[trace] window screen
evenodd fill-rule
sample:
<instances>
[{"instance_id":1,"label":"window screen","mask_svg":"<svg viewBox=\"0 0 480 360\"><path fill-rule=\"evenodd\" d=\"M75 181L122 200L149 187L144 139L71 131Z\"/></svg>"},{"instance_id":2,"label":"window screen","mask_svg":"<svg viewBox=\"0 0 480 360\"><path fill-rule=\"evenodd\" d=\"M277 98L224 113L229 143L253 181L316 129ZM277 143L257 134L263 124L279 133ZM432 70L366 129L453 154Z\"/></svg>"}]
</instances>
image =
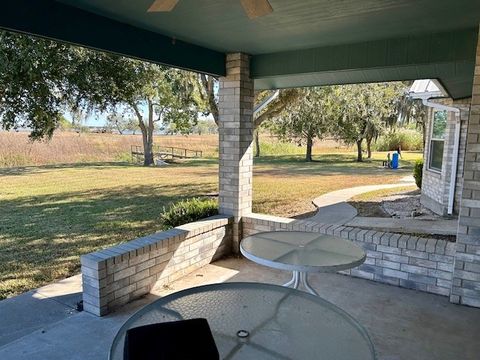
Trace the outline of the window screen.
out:
<instances>
[{"instance_id":1,"label":"window screen","mask_svg":"<svg viewBox=\"0 0 480 360\"><path fill-rule=\"evenodd\" d=\"M434 111L434 117L432 127L432 135L430 145L430 155L429 168L440 171L442 170L443 161L444 143L445 136L446 132L447 122L447 111Z\"/></svg>"}]
</instances>

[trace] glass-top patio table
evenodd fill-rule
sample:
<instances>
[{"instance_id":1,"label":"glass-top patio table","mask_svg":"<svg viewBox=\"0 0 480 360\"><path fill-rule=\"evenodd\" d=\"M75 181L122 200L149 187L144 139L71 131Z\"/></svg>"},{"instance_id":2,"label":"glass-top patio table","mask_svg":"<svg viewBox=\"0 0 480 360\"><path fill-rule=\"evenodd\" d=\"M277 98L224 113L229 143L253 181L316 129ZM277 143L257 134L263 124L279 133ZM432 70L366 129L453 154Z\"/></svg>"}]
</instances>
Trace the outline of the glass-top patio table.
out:
<instances>
[{"instance_id":1,"label":"glass-top patio table","mask_svg":"<svg viewBox=\"0 0 480 360\"><path fill-rule=\"evenodd\" d=\"M357 267L365 261L366 255L363 249L349 241L338 237L316 233L295 231L276 231L272 232L263 232L244 238L240 245L241 253L248 259L262 265L283 270L292 271L293 275L291 280L283 286L293 286L296 290L301 282L311 294L319 296L317 292L311 287L308 281L308 273L315 272L334 272Z\"/></svg>"},{"instance_id":2,"label":"glass-top patio table","mask_svg":"<svg viewBox=\"0 0 480 360\"><path fill-rule=\"evenodd\" d=\"M357 321L338 307L318 297L296 290L276 285L253 283L223 283L192 288L169 295L154 302L142 309L131 317L118 332L111 348L110 360L123 359L125 333L129 329L143 325L196 318L206 318L209 324L221 359L244 360L276 360L280 359L311 360L369 360L376 359L373 345L367 333ZM185 346L189 345L189 339L185 338ZM163 346L160 339L157 346Z\"/></svg>"}]
</instances>

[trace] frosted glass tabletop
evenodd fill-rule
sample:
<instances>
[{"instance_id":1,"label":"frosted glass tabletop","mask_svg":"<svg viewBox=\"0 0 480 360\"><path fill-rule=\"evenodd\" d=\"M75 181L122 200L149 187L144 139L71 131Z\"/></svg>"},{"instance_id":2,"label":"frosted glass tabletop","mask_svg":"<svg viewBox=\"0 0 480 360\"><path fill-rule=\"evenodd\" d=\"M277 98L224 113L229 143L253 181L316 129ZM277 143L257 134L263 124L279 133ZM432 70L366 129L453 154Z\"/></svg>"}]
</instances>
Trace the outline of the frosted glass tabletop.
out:
<instances>
[{"instance_id":1,"label":"frosted glass tabletop","mask_svg":"<svg viewBox=\"0 0 480 360\"><path fill-rule=\"evenodd\" d=\"M366 260L366 254L361 248L350 241L337 237L317 233L294 231L278 231L276 232L265 232L256 234L243 239L240 245L241 253L248 259L260 264L270 267L285 270L307 272L333 272L352 268L360 265Z\"/></svg>"},{"instance_id":2,"label":"frosted glass tabletop","mask_svg":"<svg viewBox=\"0 0 480 360\"><path fill-rule=\"evenodd\" d=\"M221 359L244 360L272 360L276 359L315 360L369 360L376 359L372 343L367 333L357 321L338 307L322 299L300 291L275 285L252 283L223 283L187 289L162 298L147 306L132 316L120 329L113 343L110 354L110 360L123 359L124 338L127 329L149 324L195 318L206 318L212 331ZM185 337L185 347L190 343ZM157 346L163 346L160 341Z\"/></svg>"}]
</instances>

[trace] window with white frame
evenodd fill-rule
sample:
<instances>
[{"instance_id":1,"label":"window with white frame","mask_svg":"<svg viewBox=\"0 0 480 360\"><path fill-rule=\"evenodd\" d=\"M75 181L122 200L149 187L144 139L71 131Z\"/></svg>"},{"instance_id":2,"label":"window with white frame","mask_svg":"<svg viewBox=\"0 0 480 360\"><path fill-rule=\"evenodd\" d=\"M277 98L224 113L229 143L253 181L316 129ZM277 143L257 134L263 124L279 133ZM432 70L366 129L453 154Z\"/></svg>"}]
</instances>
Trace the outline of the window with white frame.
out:
<instances>
[{"instance_id":1,"label":"window with white frame","mask_svg":"<svg viewBox=\"0 0 480 360\"><path fill-rule=\"evenodd\" d=\"M430 151L429 168L436 171L442 171L444 146L447 123L447 111L443 110L436 110L433 117L431 138L430 145Z\"/></svg>"}]
</instances>

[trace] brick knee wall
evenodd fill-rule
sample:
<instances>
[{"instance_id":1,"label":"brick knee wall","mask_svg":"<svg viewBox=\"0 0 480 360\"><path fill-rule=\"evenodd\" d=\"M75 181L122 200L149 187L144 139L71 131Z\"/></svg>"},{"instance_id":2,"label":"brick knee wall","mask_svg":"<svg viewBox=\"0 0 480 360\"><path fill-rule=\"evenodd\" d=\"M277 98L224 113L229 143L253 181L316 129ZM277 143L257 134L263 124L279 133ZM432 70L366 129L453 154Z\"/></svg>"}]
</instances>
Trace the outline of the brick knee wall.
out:
<instances>
[{"instance_id":1,"label":"brick knee wall","mask_svg":"<svg viewBox=\"0 0 480 360\"><path fill-rule=\"evenodd\" d=\"M354 269L348 270L340 273L398 286L432 293L440 295L449 296L451 291L455 247L455 243L431 238L427 239L401 234L375 231L337 225L321 224L309 221L299 221L291 219L258 214L253 214L243 218L243 232L245 236L265 231L307 231L338 236L352 241L363 248L368 256L365 263Z\"/></svg>"},{"instance_id":2,"label":"brick knee wall","mask_svg":"<svg viewBox=\"0 0 480 360\"><path fill-rule=\"evenodd\" d=\"M103 316L118 307L149 293L154 284L168 284L192 272L218 258L231 252L232 240L232 229L233 217L219 215L193 223L188 224L163 232L157 233L90 254L81 256L84 310L99 316Z\"/></svg>"}]
</instances>

